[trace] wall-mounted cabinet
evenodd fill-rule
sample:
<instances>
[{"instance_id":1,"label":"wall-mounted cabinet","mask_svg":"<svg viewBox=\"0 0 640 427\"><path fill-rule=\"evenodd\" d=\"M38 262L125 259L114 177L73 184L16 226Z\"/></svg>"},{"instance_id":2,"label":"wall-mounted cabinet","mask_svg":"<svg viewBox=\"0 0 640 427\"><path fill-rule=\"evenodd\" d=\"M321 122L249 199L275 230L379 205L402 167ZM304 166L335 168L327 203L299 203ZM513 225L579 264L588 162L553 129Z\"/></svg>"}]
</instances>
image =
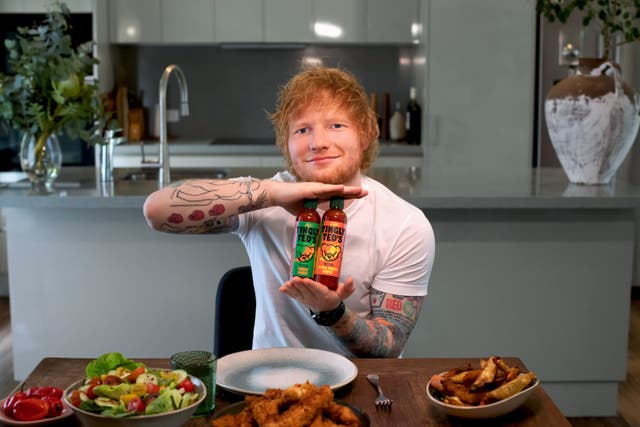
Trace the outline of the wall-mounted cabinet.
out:
<instances>
[{"instance_id":1,"label":"wall-mounted cabinet","mask_svg":"<svg viewBox=\"0 0 640 427\"><path fill-rule=\"evenodd\" d=\"M265 42L311 42L337 44L341 43L370 44L409 44L420 40L419 23L419 0L406 0L400 3L394 0L266 0L265 5Z\"/></svg>"},{"instance_id":2,"label":"wall-mounted cabinet","mask_svg":"<svg viewBox=\"0 0 640 427\"><path fill-rule=\"evenodd\" d=\"M312 30L313 13L312 0L268 0L265 5L265 42L273 42L277 43L286 42L297 42L304 43L316 41Z\"/></svg>"},{"instance_id":3,"label":"wall-mounted cabinet","mask_svg":"<svg viewBox=\"0 0 640 427\"><path fill-rule=\"evenodd\" d=\"M416 41L416 34L411 32L419 18L419 0L408 0L398 3L393 0L191 0L188 7L173 0L109 0L110 40L115 43L167 44L180 43L281 43L366 44L407 44ZM36 2L46 0L22 0Z\"/></svg>"},{"instance_id":4,"label":"wall-mounted cabinet","mask_svg":"<svg viewBox=\"0 0 640 427\"><path fill-rule=\"evenodd\" d=\"M365 0L313 0L314 18L313 22L314 32L317 41L329 43L355 43L366 42L364 25L365 21Z\"/></svg>"},{"instance_id":5,"label":"wall-mounted cabinet","mask_svg":"<svg viewBox=\"0 0 640 427\"><path fill-rule=\"evenodd\" d=\"M405 0L401 4L395 0L366 0L366 41L369 43L393 43L404 44L420 42L422 34L421 30L419 0Z\"/></svg>"},{"instance_id":6,"label":"wall-mounted cabinet","mask_svg":"<svg viewBox=\"0 0 640 427\"><path fill-rule=\"evenodd\" d=\"M264 39L264 1L246 0L215 0L215 38L217 43L254 42L262 42Z\"/></svg>"},{"instance_id":7,"label":"wall-mounted cabinet","mask_svg":"<svg viewBox=\"0 0 640 427\"><path fill-rule=\"evenodd\" d=\"M214 0L190 0L187 8L183 3L170 0L109 0L110 39L114 43L166 44L181 43L211 43L215 40L214 35Z\"/></svg>"},{"instance_id":8,"label":"wall-mounted cabinet","mask_svg":"<svg viewBox=\"0 0 640 427\"><path fill-rule=\"evenodd\" d=\"M162 23L161 2L158 0L109 0L109 7L110 35L110 40L115 43L162 43Z\"/></svg>"},{"instance_id":9,"label":"wall-mounted cabinet","mask_svg":"<svg viewBox=\"0 0 640 427\"><path fill-rule=\"evenodd\" d=\"M188 7L182 2L178 2L174 0L161 0L162 24L162 40L167 43L210 43L215 40L214 31L214 5L212 0L189 0Z\"/></svg>"},{"instance_id":10,"label":"wall-mounted cabinet","mask_svg":"<svg viewBox=\"0 0 640 427\"><path fill-rule=\"evenodd\" d=\"M0 13L42 13L46 12L51 8L52 4L51 0L2 0L0 3ZM71 12L80 13L89 13L93 12L93 0L65 0L64 2L69 8Z\"/></svg>"}]
</instances>

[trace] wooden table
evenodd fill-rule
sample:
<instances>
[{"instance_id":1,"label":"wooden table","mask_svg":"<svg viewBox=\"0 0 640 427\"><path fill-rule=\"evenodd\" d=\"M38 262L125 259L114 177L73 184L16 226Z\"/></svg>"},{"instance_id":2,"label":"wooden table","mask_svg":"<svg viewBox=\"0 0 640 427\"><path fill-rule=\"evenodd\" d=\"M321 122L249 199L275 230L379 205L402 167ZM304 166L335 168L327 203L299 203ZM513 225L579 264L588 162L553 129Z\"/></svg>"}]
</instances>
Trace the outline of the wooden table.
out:
<instances>
[{"instance_id":1,"label":"wooden table","mask_svg":"<svg viewBox=\"0 0 640 427\"><path fill-rule=\"evenodd\" d=\"M431 359L353 359L358 368L357 378L350 384L335 392L335 396L361 409L369 415L372 427L422 426L462 426L476 423L448 416L442 412L427 399L425 388L432 374L470 363L477 365L478 359L446 358L435 358ZM571 426L542 388L538 387L525 404L512 413L498 419L490 420L493 427L509 426ZM25 380L25 388L40 385L47 385L65 388L73 382L84 376L84 368L91 359L69 358L44 358ZM376 409L373 403L376 395L375 388L366 380L366 375L373 372L379 373L381 386L394 401L391 409ZM216 398L216 408L222 408L234 401L234 396L225 392L218 392ZM151 367L169 368L169 359L135 359ZM186 427L210 426L213 415L208 417L191 420ZM79 422L73 416L57 424L68 426L80 426ZM505 358L508 364L514 364L525 368L518 358Z\"/></svg>"}]
</instances>

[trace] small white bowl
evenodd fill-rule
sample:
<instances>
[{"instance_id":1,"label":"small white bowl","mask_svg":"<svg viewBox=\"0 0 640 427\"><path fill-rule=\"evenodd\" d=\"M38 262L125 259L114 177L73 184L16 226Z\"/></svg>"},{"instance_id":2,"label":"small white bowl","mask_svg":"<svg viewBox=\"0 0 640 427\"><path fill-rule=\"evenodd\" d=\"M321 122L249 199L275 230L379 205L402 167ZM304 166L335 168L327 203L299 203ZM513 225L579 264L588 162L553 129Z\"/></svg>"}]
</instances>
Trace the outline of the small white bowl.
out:
<instances>
[{"instance_id":1,"label":"small white bowl","mask_svg":"<svg viewBox=\"0 0 640 427\"><path fill-rule=\"evenodd\" d=\"M81 422L83 427L110 427L114 426L121 427L179 427L186 423L191 417L200 403L205 399L207 391L202 381L195 377L190 375L190 378L199 394L199 399L190 406L165 413L148 415L138 415L129 417L119 418L100 415L86 411L74 406L68 401L68 397L71 392L84 384L85 378L78 380L65 389L63 396L65 403L72 409L76 416Z\"/></svg>"},{"instance_id":2,"label":"small white bowl","mask_svg":"<svg viewBox=\"0 0 640 427\"><path fill-rule=\"evenodd\" d=\"M443 410L446 414L457 417L471 419L485 419L498 417L506 414L516 409L523 404L539 385L539 381L537 378L533 384L516 394L508 398L490 404L479 406L458 406L445 403L436 397L430 384L427 384L426 389L427 396L435 405Z\"/></svg>"}]
</instances>

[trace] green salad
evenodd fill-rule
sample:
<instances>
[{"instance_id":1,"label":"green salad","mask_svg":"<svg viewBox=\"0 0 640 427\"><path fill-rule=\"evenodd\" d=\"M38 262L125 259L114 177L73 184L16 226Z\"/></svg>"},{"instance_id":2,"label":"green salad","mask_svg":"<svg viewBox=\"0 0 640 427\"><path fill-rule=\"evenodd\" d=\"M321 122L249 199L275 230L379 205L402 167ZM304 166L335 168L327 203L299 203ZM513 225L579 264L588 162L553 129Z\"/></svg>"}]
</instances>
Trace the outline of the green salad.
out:
<instances>
[{"instance_id":1,"label":"green salad","mask_svg":"<svg viewBox=\"0 0 640 427\"><path fill-rule=\"evenodd\" d=\"M107 353L92 361L86 366L86 378L82 386L73 390L66 396L69 403L76 407L86 411L102 415L116 417L123 417L164 413L187 407L195 403L200 396L189 376L184 370L167 370L147 368L144 364L128 359L119 353Z\"/></svg>"}]
</instances>

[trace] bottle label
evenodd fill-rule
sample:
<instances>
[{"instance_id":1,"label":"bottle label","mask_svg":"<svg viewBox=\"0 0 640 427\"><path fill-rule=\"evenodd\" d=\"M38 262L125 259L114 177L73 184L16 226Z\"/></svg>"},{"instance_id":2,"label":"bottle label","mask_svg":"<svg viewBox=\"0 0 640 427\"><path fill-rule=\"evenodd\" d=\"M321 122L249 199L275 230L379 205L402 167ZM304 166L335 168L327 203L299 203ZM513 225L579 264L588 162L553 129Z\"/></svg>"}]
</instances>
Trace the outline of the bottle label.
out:
<instances>
[{"instance_id":1,"label":"bottle label","mask_svg":"<svg viewBox=\"0 0 640 427\"><path fill-rule=\"evenodd\" d=\"M318 257L316 263L316 274L335 277L339 277L342 260L344 243L346 235L346 231L345 224L341 222L331 221L324 221L322 227L322 234Z\"/></svg>"},{"instance_id":2,"label":"bottle label","mask_svg":"<svg viewBox=\"0 0 640 427\"><path fill-rule=\"evenodd\" d=\"M318 238L319 224L314 222L298 221L296 224L296 231L295 235L293 259L291 272L291 276L314 278L314 267L316 256L316 247Z\"/></svg>"}]
</instances>

